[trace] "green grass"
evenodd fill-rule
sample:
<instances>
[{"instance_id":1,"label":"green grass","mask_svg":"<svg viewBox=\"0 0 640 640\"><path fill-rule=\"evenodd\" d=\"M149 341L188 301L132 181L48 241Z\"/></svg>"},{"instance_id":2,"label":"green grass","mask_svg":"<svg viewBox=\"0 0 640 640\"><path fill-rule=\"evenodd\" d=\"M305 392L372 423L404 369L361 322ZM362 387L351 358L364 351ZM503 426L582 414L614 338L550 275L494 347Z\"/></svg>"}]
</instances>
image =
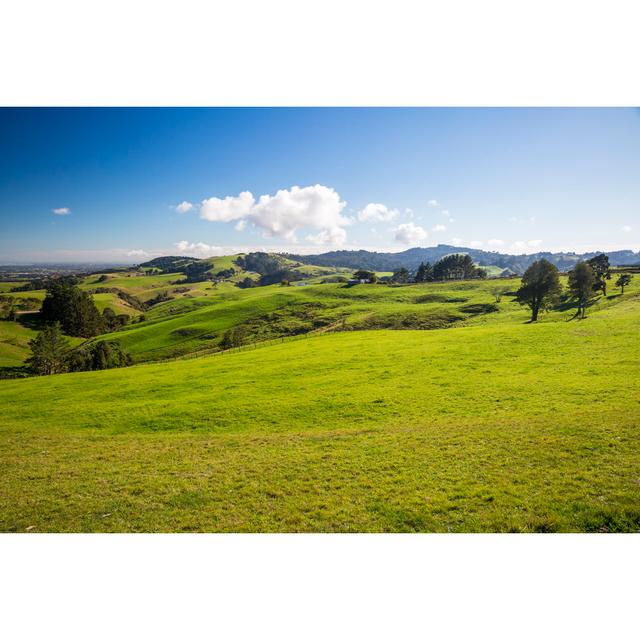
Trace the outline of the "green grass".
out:
<instances>
[{"instance_id":1,"label":"green grass","mask_svg":"<svg viewBox=\"0 0 640 640\"><path fill-rule=\"evenodd\" d=\"M102 338L117 341L130 353L136 362L155 361L182 355L199 350L216 348L227 329L241 325L246 328L249 342L260 341L314 331L391 329L432 329L477 324L518 323L528 321L529 311L517 303L512 295L504 295L497 303L492 292L497 288L514 293L519 285L518 278L501 281L478 281L435 283L403 286L323 284L285 287L278 285L242 290L229 283L222 283L213 287L208 283L200 283L201 289L155 306L145 313L146 321ZM576 311L571 304L558 310L541 316L540 322L552 322L570 319ZM609 299L597 299L594 309L602 309L616 303L620 296L613 294ZM640 278L628 291L627 295L634 295L640 291Z\"/></svg>"},{"instance_id":2,"label":"green grass","mask_svg":"<svg viewBox=\"0 0 640 640\"><path fill-rule=\"evenodd\" d=\"M21 366L30 355L29 341L37 336L37 331L26 327L19 323L11 321L0 320L0 367L10 367Z\"/></svg>"},{"instance_id":3,"label":"green grass","mask_svg":"<svg viewBox=\"0 0 640 640\"><path fill-rule=\"evenodd\" d=\"M544 323L524 324L526 313L517 307L475 317L464 327L427 331L344 331L242 352L123 369L0 382L0 503L0 530L9 531L169 531L640 531L640 343L636 340L640 318L640 297L626 294L596 307L584 321L567 321L568 311L545 315ZM366 307L387 291L389 305L441 304L415 302L411 286L394 289L363 287L349 294L352 305ZM482 294L461 282L456 289L434 287L436 293L470 298L461 304L471 304ZM319 288L310 298L334 300L343 291ZM252 305L271 304L268 288L253 293Z\"/></svg>"}]
</instances>

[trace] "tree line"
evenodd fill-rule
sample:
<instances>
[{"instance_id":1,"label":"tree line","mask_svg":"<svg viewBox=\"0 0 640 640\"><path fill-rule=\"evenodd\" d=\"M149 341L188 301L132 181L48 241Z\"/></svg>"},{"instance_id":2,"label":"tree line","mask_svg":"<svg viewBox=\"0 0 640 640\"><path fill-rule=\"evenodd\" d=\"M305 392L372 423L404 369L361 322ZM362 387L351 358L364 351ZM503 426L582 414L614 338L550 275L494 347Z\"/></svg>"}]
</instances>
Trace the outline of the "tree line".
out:
<instances>
[{"instance_id":1,"label":"tree line","mask_svg":"<svg viewBox=\"0 0 640 640\"><path fill-rule=\"evenodd\" d=\"M128 323L130 317L126 314L116 314L111 308L105 308L101 315L91 296L68 279L62 278L47 283L47 293L42 305L40 316L47 326L29 343L32 353L27 363L31 371L39 375L47 375L64 371L77 371L96 370L124 366L131 363L131 357L115 342L100 341L72 350L66 336L90 338L100 334L114 331Z\"/></svg>"},{"instance_id":2,"label":"tree line","mask_svg":"<svg viewBox=\"0 0 640 640\"><path fill-rule=\"evenodd\" d=\"M524 273L517 296L520 303L531 308L531 321L535 322L538 318L540 311L548 310L558 303L562 292L562 288L557 267L545 259L540 259L531 264ZM605 298L607 294L607 283L612 276L608 255L599 254L588 260L578 262L568 275L568 290L565 297L577 303L576 317L582 318L586 317L586 310L596 294L600 291ZM624 288L630 284L632 275L626 274L620 274L614 285L622 290L620 294L624 294Z\"/></svg>"}]
</instances>

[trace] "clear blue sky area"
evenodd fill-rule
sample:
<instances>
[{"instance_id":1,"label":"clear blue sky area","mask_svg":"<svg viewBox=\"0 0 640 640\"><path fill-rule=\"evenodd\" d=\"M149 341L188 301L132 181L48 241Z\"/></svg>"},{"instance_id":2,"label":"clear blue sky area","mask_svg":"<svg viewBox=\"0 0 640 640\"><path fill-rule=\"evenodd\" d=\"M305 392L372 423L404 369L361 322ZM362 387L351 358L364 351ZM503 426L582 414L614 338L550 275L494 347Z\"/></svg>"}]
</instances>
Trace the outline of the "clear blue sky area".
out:
<instances>
[{"instance_id":1,"label":"clear blue sky area","mask_svg":"<svg viewBox=\"0 0 640 640\"><path fill-rule=\"evenodd\" d=\"M340 248L395 250L445 243L518 253L548 250L640 249L640 111L636 109L328 108L108 108L0 109L0 261L139 261L142 257L164 253L207 255L254 248L314 252Z\"/></svg>"}]
</instances>

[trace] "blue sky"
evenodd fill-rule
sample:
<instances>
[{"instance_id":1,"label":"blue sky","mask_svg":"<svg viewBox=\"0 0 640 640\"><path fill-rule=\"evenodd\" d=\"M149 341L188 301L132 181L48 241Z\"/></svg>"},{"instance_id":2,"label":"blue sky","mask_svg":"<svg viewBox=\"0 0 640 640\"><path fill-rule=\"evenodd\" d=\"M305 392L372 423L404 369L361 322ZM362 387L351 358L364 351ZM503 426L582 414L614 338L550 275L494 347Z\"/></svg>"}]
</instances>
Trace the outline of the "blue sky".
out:
<instances>
[{"instance_id":1,"label":"blue sky","mask_svg":"<svg viewBox=\"0 0 640 640\"><path fill-rule=\"evenodd\" d=\"M251 249L284 250L305 253L341 248L364 248L395 251L444 243L517 253L545 250L640 249L640 112L636 109L414 109L233 109L129 109L0 109L0 262L49 261L134 261L160 254L212 255Z\"/></svg>"}]
</instances>

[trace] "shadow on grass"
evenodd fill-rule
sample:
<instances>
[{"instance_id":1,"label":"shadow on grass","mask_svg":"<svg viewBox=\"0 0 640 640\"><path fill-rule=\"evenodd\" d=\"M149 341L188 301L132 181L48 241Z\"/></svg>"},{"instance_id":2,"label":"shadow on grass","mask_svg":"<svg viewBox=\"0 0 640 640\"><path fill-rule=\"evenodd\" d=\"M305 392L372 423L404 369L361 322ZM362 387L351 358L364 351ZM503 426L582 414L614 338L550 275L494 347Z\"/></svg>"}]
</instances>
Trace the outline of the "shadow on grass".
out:
<instances>
[{"instance_id":1,"label":"shadow on grass","mask_svg":"<svg viewBox=\"0 0 640 640\"><path fill-rule=\"evenodd\" d=\"M25 327L29 329L36 330L41 330L44 328L45 324L39 312L34 312L32 313L24 313L17 316L16 322Z\"/></svg>"}]
</instances>

